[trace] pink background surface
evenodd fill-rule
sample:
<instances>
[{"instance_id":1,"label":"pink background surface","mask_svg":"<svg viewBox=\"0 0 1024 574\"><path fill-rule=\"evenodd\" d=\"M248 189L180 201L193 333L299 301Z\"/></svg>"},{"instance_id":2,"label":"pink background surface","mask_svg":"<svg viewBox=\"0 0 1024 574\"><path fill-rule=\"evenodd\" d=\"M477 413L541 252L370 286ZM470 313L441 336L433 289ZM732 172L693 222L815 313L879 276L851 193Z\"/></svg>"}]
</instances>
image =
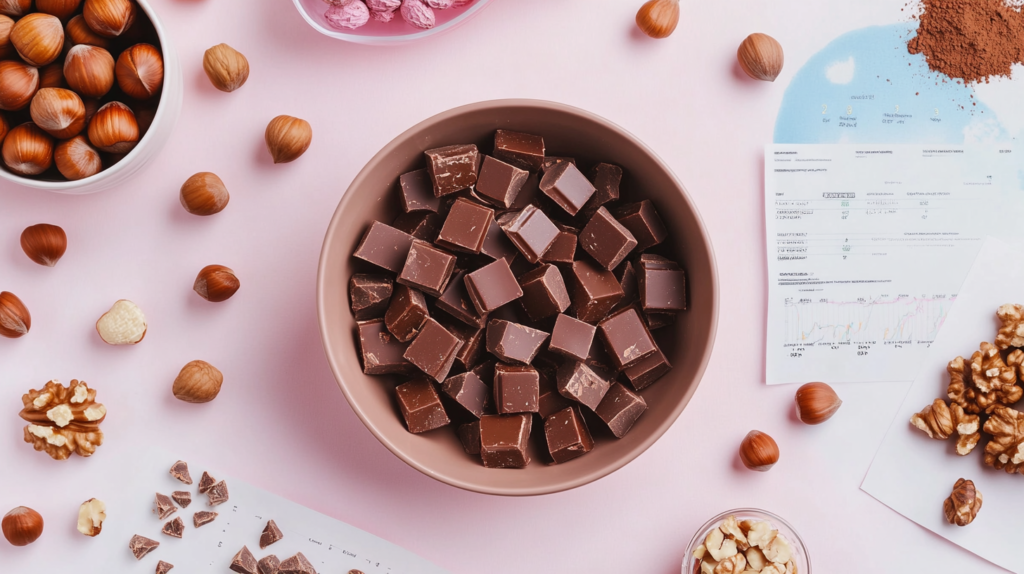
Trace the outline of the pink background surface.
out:
<instances>
[{"instance_id":1,"label":"pink background surface","mask_svg":"<svg viewBox=\"0 0 1024 574\"><path fill-rule=\"evenodd\" d=\"M359 47L320 36L306 25L289 1L155 0L155 6L177 43L186 83L182 117L164 153L125 186L89 197L63 197L11 186L0 187L0 289L19 294L33 312L33 332L20 340L0 340L0 410L0 508L29 504L48 517L48 534L24 550L0 544L0 563L18 573L73 563L74 514L87 493L79 479L108 470L102 448L93 459L57 464L21 442L20 394L53 378L88 380L111 412L103 428L112 447L138 441L209 462L237 477L391 540L458 574L477 572L678 572L687 540L708 517L728 508L754 505L782 515L802 533L818 572L897 571L991 572L996 568L899 516L857 489L908 387L902 383L839 386L844 405L832 422L814 429L797 423L792 406L793 387L764 386L765 290L762 158L786 84L807 58L844 31L904 19L901 0L795 2L683 2L683 19L673 38L658 43L639 36L631 22L640 0L497 0L470 23L447 35L396 48ZM421 475L388 453L356 419L336 385L320 347L315 310L316 266L323 234L338 200L360 167L391 138L426 117L461 104L507 96L556 100L596 112L625 127L658 151L693 194L715 243L721 281L721 316L716 349L700 389L677 423L654 447L625 468L593 484L567 493L527 499L507 499L459 491ZM775 85L748 81L735 65L735 48L754 30L772 34L786 47L787 67ZM310 120L315 136L310 152L293 164L272 166L261 139L267 120L283 112ZM109 348L94 334L94 321L118 298L132 299L146 311L151 329L144 342L134 348ZM213 218L190 217L178 204L178 187L189 175L206 170L220 174L233 194L229 208ZM216 364L227 377L221 397L207 405L187 405L172 398L169 385L182 365L199 357ZM214 91L201 70L202 51L224 41L248 55L253 70L247 85L233 95ZM22 228L40 222L60 224L70 236L68 253L55 269L39 267L23 256L17 241ZM753 427L771 433L782 447L782 461L766 475L747 472L737 461L736 446ZM236 297L218 306L201 300L190 289L197 271L211 262L231 266L243 284Z\"/></svg>"}]
</instances>

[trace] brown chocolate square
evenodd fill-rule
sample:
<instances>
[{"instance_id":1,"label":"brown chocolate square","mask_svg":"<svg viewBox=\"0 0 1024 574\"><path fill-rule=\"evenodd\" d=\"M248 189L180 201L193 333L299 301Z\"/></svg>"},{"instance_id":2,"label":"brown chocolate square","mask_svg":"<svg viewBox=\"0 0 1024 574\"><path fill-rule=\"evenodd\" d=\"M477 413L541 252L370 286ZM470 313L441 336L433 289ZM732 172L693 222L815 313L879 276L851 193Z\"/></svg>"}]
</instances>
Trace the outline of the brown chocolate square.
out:
<instances>
[{"instance_id":1,"label":"brown chocolate square","mask_svg":"<svg viewBox=\"0 0 1024 574\"><path fill-rule=\"evenodd\" d=\"M514 414L512 415L486 415L480 418L481 457L485 467L494 468L524 468L529 464L530 459L527 453L528 442L532 426L532 414Z\"/></svg>"},{"instance_id":2,"label":"brown chocolate square","mask_svg":"<svg viewBox=\"0 0 1024 574\"><path fill-rule=\"evenodd\" d=\"M486 336L486 347L489 352L503 361L527 365L531 363L548 338L549 334L539 330L505 320L491 319L488 324Z\"/></svg>"},{"instance_id":3,"label":"brown chocolate square","mask_svg":"<svg viewBox=\"0 0 1024 574\"><path fill-rule=\"evenodd\" d=\"M450 377L443 382L442 392L448 396L467 413L475 418L479 418L491 411L491 389L472 371Z\"/></svg>"},{"instance_id":4,"label":"brown chocolate square","mask_svg":"<svg viewBox=\"0 0 1024 574\"><path fill-rule=\"evenodd\" d=\"M566 211L570 215L576 215L596 191L595 187L591 183L579 170L575 165L569 162L557 163L545 171L540 183L540 190Z\"/></svg>"},{"instance_id":5,"label":"brown chocolate square","mask_svg":"<svg viewBox=\"0 0 1024 574\"><path fill-rule=\"evenodd\" d=\"M539 411L539 374L535 368L528 366L510 365L499 363L495 366L494 383L494 401L498 414L533 413Z\"/></svg>"},{"instance_id":6,"label":"brown chocolate square","mask_svg":"<svg viewBox=\"0 0 1024 574\"><path fill-rule=\"evenodd\" d=\"M384 318L388 331L402 343L410 341L419 333L421 327L429 315L426 299L420 292L405 285L399 284L395 290Z\"/></svg>"},{"instance_id":7,"label":"brown chocolate square","mask_svg":"<svg viewBox=\"0 0 1024 574\"><path fill-rule=\"evenodd\" d=\"M577 318L585 322L594 323L605 317L611 309L623 296L622 288L613 273L585 260L573 261L570 271L573 293L573 302Z\"/></svg>"},{"instance_id":8,"label":"brown chocolate square","mask_svg":"<svg viewBox=\"0 0 1024 574\"><path fill-rule=\"evenodd\" d=\"M654 353L642 359L624 371L624 373L635 390L639 391L651 385L671 370L672 366L664 355L659 349Z\"/></svg>"},{"instance_id":9,"label":"brown chocolate square","mask_svg":"<svg viewBox=\"0 0 1024 574\"><path fill-rule=\"evenodd\" d=\"M433 183L434 193L436 197L444 196L473 186L477 181L479 170L480 155L475 145L453 145L425 151L428 163L427 169Z\"/></svg>"},{"instance_id":10,"label":"brown chocolate square","mask_svg":"<svg viewBox=\"0 0 1024 574\"><path fill-rule=\"evenodd\" d=\"M447 376L455 360L457 354L464 344L460 339L448 331L435 320L428 318L422 327L420 332L409 346L403 356L408 361L437 382L443 381Z\"/></svg>"},{"instance_id":11,"label":"brown chocolate square","mask_svg":"<svg viewBox=\"0 0 1024 574\"><path fill-rule=\"evenodd\" d=\"M657 346L635 307L628 307L602 320L598 325L598 329L607 350L617 370L622 370L635 364L645 357L657 351Z\"/></svg>"},{"instance_id":12,"label":"brown chocolate square","mask_svg":"<svg viewBox=\"0 0 1024 574\"><path fill-rule=\"evenodd\" d=\"M400 202L404 212L427 211L436 213L440 205L440 199L433 194L433 184L427 169L421 169L404 174L399 178L400 190Z\"/></svg>"},{"instance_id":13,"label":"brown chocolate square","mask_svg":"<svg viewBox=\"0 0 1024 574\"><path fill-rule=\"evenodd\" d=\"M579 235L580 246L606 269L610 270L616 268L628 255L637 246L637 242L629 230L617 221L606 208L600 207Z\"/></svg>"},{"instance_id":14,"label":"brown chocolate square","mask_svg":"<svg viewBox=\"0 0 1024 574\"><path fill-rule=\"evenodd\" d=\"M463 342L462 348L457 352L455 364L467 371L481 361L485 347L485 330L482 328L473 327L454 321L442 323L445 328Z\"/></svg>"},{"instance_id":15,"label":"brown chocolate square","mask_svg":"<svg viewBox=\"0 0 1024 574\"><path fill-rule=\"evenodd\" d=\"M414 240L409 250L406 261L397 279L398 283L419 289L424 292L436 297L442 294L454 270L456 260L455 256L426 242L419 240Z\"/></svg>"},{"instance_id":16,"label":"brown chocolate square","mask_svg":"<svg viewBox=\"0 0 1024 574\"><path fill-rule=\"evenodd\" d=\"M479 315L484 315L522 296L523 293L510 268L509 263L502 259L497 260L466 275L464 279L467 292Z\"/></svg>"},{"instance_id":17,"label":"brown chocolate square","mask_svg":"<svg viewBox=\"0 0 1024 574\"><path fill-rule=\"evenodd\" d=\"M460 425L456 432L467 454L480 456L481 450L480 423L478 420L466 424Z\"/></svg>"},{"instance_id":18,"label":"brown chocolate square","mask_svg":"<svg viewBox=\"0 0 1024 574\"><path fill-rule=\"evenodd\" d=\"M638 280L640 303L646 313L673 313L686 310L686 302L685 273L677 263L657 256L645 255L639 259Z\"/></svg>"},{"instance_id":19,"label":"brown chocolate square","mask_svg":"<svg viewBox=\"0 0 1024 574\"><path fill-rule=\"evenodd\" d=\"M412 366L403 357L408 345L400 341L387 330L384 319L376 319L357 323L358 337L364 373L371 375L406 373L410 371Z\"/></svg>"},{"instance_id":20,"label":"brown chocolate square","mask_svg":"<svg viewBox=\"0 0 1024 574\"><path fill-rule=\"evenodd\" d=\"M577 406L572 406L548 416L544 422L545 437L549 452L554 462L558 464L567 462L591 451L594 446L594 441Z\"/></svg>"},{"instance_id":21,"label":"brown chocolate square","mask_svg":"<svg viewBox=\"0 0 1024 574\"><path fill-rule=\"evenodd\" d=\"M409 432L417 434L425 432L448 425L450 421L432 382L425 378L420 377L397 386L395 390L398 403Z\"/></svg>"},{"instance_id":22,"label":"brown chocolate square","mask_svg":"<svg viewBox=\"0 0 1024 574\"><path fill-rule=\"evenodd\" d=\"M592 410L596 409L611 385L611 381L592 369L584 363L575 361L567 361L559 367L557 374L557 386L560 393L567 398L588 406Z\"/></svg>"},{"instance_id":23,"label":"brown chocolate square","mask_svg":"<svg viewBox=\"0 0 1024 574\"><path fill-rule=\"evenodd\" d=\"M508 212L499 217L498 221L499 225L511 241L530 263L537 263L543 254L548 250L559 234L559 230L543 211L533 205L529 205L519 212Z\"/></svg>"},{"instance_id":24,"label":"brown chocolate square","mask_svg":"<svg viewBox=\"0 0 1024 574\"><path fill-rule=\"evenodd\" d=\"M595 193L586 204L582 211L585 217L589 219L596 212L598 208L619 199L620 193L620 186L623 174L621 167L612 164L600 163L593 168L590 173L590 180L596 189Z\"/></svg>"},{"instance_id":25,"label":"brown chocolate square","mask_svg":"<svg viewBox=\"0 0 1024 574\"><path fill-rule=\"evenodd\" d=\"M419 211L400 215L393 221L393 227L410 235L417 239L431 243L435 241L440 231L444 221L442 216L433 212Z\"/></svg>"},{"instance_id":26,"label":"brown chocolate square","mask_svg":"<svg viewBox=\"0 0 1024 574\"><path fill-rule=\"evenodd\" d=\"M529 174L526 170L521 169L490 156L484 156L479 176L475 188L476 192L488 202L506 209L510 208L526 181Z\"/></svg>"},{"instance_id":27,"label":"brown chocolate square","mask_svg":"<svg viewBox=\"0 0 1024 574\"><path fill-rule=\"evenodd\" d=\"M661 243L668 237L668 231L650 199L639 202L617 208L614 212L616 219L631 232L638 242L636 249L642 251Z\"/></svg>"},{"instance_id":28,"label":"brown chocolate square","mask_svg":"<svg viewBox=\"0 0 1024 574\"><path fill-rule=\"evenodd\" d=\"M398 274L403 267L414 238L410 235L380 222L374 221L370 225L356 249L353 256Z\"/></svg>"},{"instance_id":29,"label":"brown chocolate square","mask_svg":"<svg viewBox=\"0 0 1024 574\"><path fill-rule=\"evenodd\" d=\"M349 290L350 308L354 318L358 321L362 321L382 317L387 310L393 290L393 282L391 278L383 275L365 274L352 274L349 283Z\"/></svg>"},{"instance_id":30,"label":"brown chocolate square","mask_svg":"<svg viewBox=\"0 0 1024 574\"><path fill-rule=\"evenodd\" d=\"M639 297L639 293L635 268L632 262L626 261L623 265L619 266L614 272L619 281L624 296L620 300L612 309L613 312L626 307L638 301Z\"/></svg>"},{"instance_id":31,"label":"brown chocolate square","mask_svg":"<svg viewBox=\"0 0 1024 574\"><path fill-rule=\"evenodd\" d=\"M536 171L540 169L544 158L545 146L543 138L540 136L499 129L495 133L494 153L495 157L522 169L530 171Z\"/></svg>"},{"instance_id":32,"label":"brown chocolate square","mask_svg":"<svg viewBox=\"0 0 1024 574\"><path fill-rule=\"evenodd\" d=\"M600 404L595 411L599 418L607 424L613 435L617 438L622 438L631 429L635 422L643 413L648 408L644 399L621 384L616 382L607 392Z\"/></svg>"},{"instance_id":33,"label":"brown chocolate square","mask_svg":"<svg viewBox=\"0 0 1024 574\"><path fill-rule=\"evenodd\" d=\"M578 231L571 227L562 225L556 223L559 232L552 244L542 256L541 261L548 263L561 263L570 264L575 258L575 254L578 241Z\"/></svg>"},{"instance_id":34,"label":"brown chocolate square","mask_svg":"<svg viewBox=\"0 0 1024 574\"><path fill-rule=\"evenodd\" d=\"M547 156L542 161L541 172L545 173L549 170L563 163L569 163L576 165L576 158L555 156Z\"/></svg>"},{"instance_id":35,"label":"brown chocolate square","mask_svg":"<svg viewBox=\"0 0 1024 574\"><path fill-rule=\"evenodd\" d=\"M558 392L555 376L556 371L549 374L542 369L538 369L538 373L540 378L539 387L538 412L542 420L555 413L575 404L575 403L564 397Z\"/></svg>"},{"instance_id":36,"label":"brown chocolate square","mask_svg":"<svg viewBox=\"0 0 1024 574\"><path fill-rule=\"evenodd\" d=\"M445 291L436 301L437 307L467 325L478 328L482 328L487 324L487 315L481 315L473 304L467 292L464 279L465 271L460 271L452 276Z\"/></svg>"},{"instance_id":37,"label":"brown chocolate square","mask_svg":"<svg viewBox=\"0 0 1024 574\"><path fill-rule=\"evenodd\" d=\"M523 294L520 303L531 320L536 321L555 315L564 311L570 306L571 301L562 276L557 267L547 263L520 277L519 281Z\"/></svg>"},{"instance_id":38,"label":"brown chocolate square","mask_svg":"<svg viewBox=\"0 0 1024 574\"><path fill-rule=\"evenodd\" d=\"M491 224L494 220L494 213L492 209L460 197L453 203L436 241L437 244L455 251L475 254L480 252Z\"/></svg>"},{"instance_id":39,"label":"brown chocolate square","mask_svg":"<svg viewBox=\"0 0 1024 574\"><path fill-rule=\"evenodd\" d=\"M548 349L553 352L576 361L585 361L588 357L590 348L596 331L596 327L563 314L559 314L556 319Z\"/></svg>"},{"instance_id":40,"label":"brown chocolate square","mask_svg":"<svg viewBox=\"0 0 1024 574\"><path fill-rule=\"evenodd\" d=\"M519 252L517 248L511 242L495 219L490 225L481 249L481 253L492 259L505 259L507 263L511 265L514 259Z\"/></svg>"}]
</instances>

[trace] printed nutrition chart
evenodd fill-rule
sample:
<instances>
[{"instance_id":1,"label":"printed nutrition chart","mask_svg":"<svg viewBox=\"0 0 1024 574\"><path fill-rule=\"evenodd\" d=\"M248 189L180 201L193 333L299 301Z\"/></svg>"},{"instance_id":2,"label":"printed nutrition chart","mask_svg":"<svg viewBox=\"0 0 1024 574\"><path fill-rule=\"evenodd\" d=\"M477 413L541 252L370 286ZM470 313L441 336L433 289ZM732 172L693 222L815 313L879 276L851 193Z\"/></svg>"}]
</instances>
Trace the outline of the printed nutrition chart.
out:
<instances>
[{"instance_id":1,"label":"printed nutrition chart","mask_svg":"<svg viewBox=\"0 0 1024 574\"><path fill-rule=\"evenodd\" d=\"M768 385L823 380L838 382L912 381L986 235L993 235L1009 241L1019 241L1024 224L1024 162L1011 147L974 147L922 145L775 145L767 147L765 162L765 197L769 291L766 369Z\"/></svg>"}]
</instances>

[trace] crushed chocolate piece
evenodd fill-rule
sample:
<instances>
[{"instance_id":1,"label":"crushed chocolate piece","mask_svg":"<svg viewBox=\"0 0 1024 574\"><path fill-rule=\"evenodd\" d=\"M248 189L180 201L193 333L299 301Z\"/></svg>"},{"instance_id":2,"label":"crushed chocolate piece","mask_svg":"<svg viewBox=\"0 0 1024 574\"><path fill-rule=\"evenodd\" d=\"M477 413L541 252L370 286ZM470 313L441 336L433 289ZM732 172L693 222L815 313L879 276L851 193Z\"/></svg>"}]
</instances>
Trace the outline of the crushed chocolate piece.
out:
<instances>
[{"instance_id":1,"label":"crushed chocolate piece","mask_svg":"<svg viewBox=\"0 0 1024 574\"><path fill-rule=\"evenodd\" d=\"M188 465L185 461L178 460L180 461L175 462L170 469L170 474L182 483L189 485L194 484L189 472Z\"/></svg>"},{"instance_id":2,"label":"crushed chocolate piece","mask_svg":"<svg viewBox=\"0 0 1024 574\"><path fill-rule=\"evenodd\" d=\"M276 524L274 520L269 520L260 537L260 547L262 550L283 538L283 533Z\"/></svg>"},{"instance_id":3,"label":"crushed chocolate piece","mask_svg":"<svg viewBox=\"0 0 1024 574\"><path fill-rule=\"evenodd\" d=\"M257 561L249 549L245 546L235 554L229 567L231 571L241 574L257 574Z\"/></svg>"},{"instance_id":4,"label":"crushed chocolate piece","mask_svg":"<svg viewBox=\"0 0 1024 574\"><path fill-rule=\"evenodd\" d=\"M197 511L193 516L194 527L198 528L214 521L218 515L218 512L206 511Z\"/></svg>"},{"instance_id":5,"label":"crushed chocolate piece","mask_svg":"<svg viewBox=\"0 0 1024 574\"><path fill-rule=\"evenodd\" d=\"M129 548L137 560L140 560L158 547L161 543L139 535L134 535L129 542Z\"/></svg>"},{"instance_id":6,"label":"crushed chocolate piece","mask_svg":"<svg viewBox=\"0 0 1024 574\"><path fill-rule=\"evenodd\" d=\"M174 565L163 561L159 561L156 568L156 574L167 574L170 570L174 568Z\"/></svg>"},{"instance_id":7,"label":"crushed chocolate piece","mask_svg":"<svg viewBox=\"0 0 1024 574\"><path fill-rule=\"evenodd\" d=\"M203 494L207 493L214 484L218 481L208 473L204 471L203 475L201 477L198 487L198 491Z\"/></svg>"},{"instance_id":8,"label":"crushed chocolate piece","mask_svg":"<svg viewBox=\"0 0 1024 574\"><path fill-rule=\"evenodd\" d=\"M161 532L166 535L177 538L182 538L185 525L181 517L176 517L176 518L166 523L162 528Z\"/></svg>"},{"instance_id":9,"label":"crushed chocolate piece","mask_svg":"<svg viewBox=\"0 0 1024 574\"><path fill-rule=\"evenodd\" d=\"M177 509L172 499L166 495L160 493L156 493L153 510L154 513L158 515L161 520L166 518L175 513Z\"/></svg>"},{"instance_id":10,"label":"crushed chocolate piece","mask_svg":"<svg viewBox=\"0 0 1024 574\"><path fill-rule=\"evenodd\" d=\"M222 480L213 485L206 493L209 499L208 506L216 506L229 500L229 495L227 486L225 481Z\"/></svg>"},{"instance_id":11,"label":"crushed chocolate piece","mask_svg":"<svg viewBox=\"0 0 1024 574\"><path fill-rule=\"evenodd\" d=\"M187 507L191 502L191 493L187 491L174 491L171 496L178 506L183 509Z\"/></svg>"},{"instance_id":12,"label":"crushed chocolate piece","mask_svg":"<svg viewBox=\"0 0 1024 574\"><path fill-rule=\"evenodd\" d=\"M275 555L271 554L259 560L257 564L257 568L258 574L278 574L281 562Z\"/></svg>"},{"instance_id":13,"label":"crushed chocolate piece","mask_svg":"<svg viewBox=\"0 0 1024 574\"><path fill-rule=\"evenodd\" d=\"M295 555L281 562L278 574L317 574L315 568L303 554L300 552Z\"/></svg>"}]
</instances>

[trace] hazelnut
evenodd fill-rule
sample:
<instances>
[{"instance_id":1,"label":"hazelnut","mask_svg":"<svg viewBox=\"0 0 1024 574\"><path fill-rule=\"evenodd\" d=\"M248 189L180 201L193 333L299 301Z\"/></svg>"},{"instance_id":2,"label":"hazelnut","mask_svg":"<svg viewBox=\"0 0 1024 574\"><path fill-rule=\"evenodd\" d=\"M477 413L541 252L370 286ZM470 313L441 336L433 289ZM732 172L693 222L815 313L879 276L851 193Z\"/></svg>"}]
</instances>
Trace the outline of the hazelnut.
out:
<instances>
[{"instance_id":1,"label":"hazelnut","mask_svg":"<svg viewBox=\"0 0 1024 574\"><path fill-rule=\"evenodd\" d=\"M115 74L119 87L130 97L139 100L145 100L155 95L161 89L164 73L162 56L157 48L149 44L137 44L128 48L118 57L115 68Z\"/></svg>"},{"instance_id":2,"label":"hazelnut","mask_svg":"<svg viewBox=\"0 0 1024 574\"><path fill-rule=\"evenodd\" d=\"M65 60L63 72L69 87L85 98L99 98L107 94L113 86L115 78L114 70L115 64L113 57L106 49L88 44L79 44L70 49Z\"/></svg>"},{"instance_id":3,"label":"hazelnut","mask_svg":"<svg viewBox=\"0 0 1024 574\"><path fill-rule=\"evenodd\" d=\"M91 146L86 136L80 134L71 139L60 142L57 146L54 153L54 162L59 172L68 180L75 181L90 177L102 171L102 160L98 151Z\"/></svg>"},{"instance_id":4,"label":"hazelnut","mask_svg":"<svg viewBox=\"0 0 1024 574\"><path fill-rule=\"evenodd\" d=\"M38 69L18 61L6 60L0 62L0 110L15 111L20 110L28 105L38 88L40 79Z\"/></svg>"},{"instance_id":5,"label":"hazelnut","mask_svg":"<svg viewBox=\"0 0 1024 574\"><path fill-rule=\"evenodd\" d=\"M48 134L32 123L26 123L12 129L4 140L0 152L7 167L14 173L25 176L32 175L37 175L45 171L52 165L54 144L53 140Z\"/></svg>"},{"instance_id":6,"label":"hazelnut","mask_svg":"<svg viewBox=\"0 0 1024 574\"><path fill-rule=\"evenodd\" d=\"M63 62L59 61L54 62L39 69L40 77L40 89L45 88L68 88L63 73Z\"/></svg>"},{"instance_id":7,"label":"hazelnut","mask_svg":"<svg viewBox=\"0 0 1024 574\"><path fill-rule=\"evenodd\" d=\"M111 345L133 345L138 343L144 338L148 328L145 317L141 309L131 301L125 300L119 300L105 313L100 318L96 324L96 329L102 340Z\"/></svg>"},{"instance_id":8,"label":"hazelnut","mask_svg":"<svg viewBox=\"0 0 1024 574\"><path fill-rule=\"evenodd\" d=\"M203 268L199 273L194 284L194 290L203 298L211 302L221 302L227 300L236 293L240 286L239 280L230 268L220 265L210 265Z\"/></svg>"},{"instance_id":9,"label":"hazelnut","mask_svg":"<svg viewBox=\"0 0 1024 574\"><path fill-rule=\"evenodd\" d=\"M205 403L214 400L219 393L223 382L223 375L219 370L205 361L196 360L187 364L183 367L173 383L172 391L175 397L183 401L193 403Z\"/></svg>"},{"instance_id":10,"label":"hazelnut","mask_svg":"<svg viewBox=\"0 0 1024 574\"><path fill-rule=\"evenodd\" d=\"M63 49L64 41L63 25L57 17L42 13L32 13L17 21L10 34L10 41L21 58L27 63L34 66L42 66L50 63L57 59Z\"/></svg>"},{"instance_id":11,"label":"hazelnut","mask_svg":"<svg viewBox=\"0 0 1024 574\"><path fill-rule=\"evenodd\" d=\"M219 90L226 92L231 92L241 87L247 80L249 73L249 64L244 55L227 45L222 43L207 50L204 55L203 63L204 69L212 84Z\"/></svg>"},{"instance_id":12,"label":"hazelnut","mask_svg":"<svg viewBox=\"0 0 1024 574\"><path fill-rule=\"evenodd\" d=\"M36 0L36 9L40 12L53 15L62 20L65 20L77 12L81 4L82 0Z\"/></svg>"},{"instance_id":13,"label":"hazelnut","mask_svg":"<svg viewBox=\"0 0 1024 574\"><path fill-rule=\"evenodd\" d=\"M829 385L820 382L806 383L798 389L795 396L797 414L801 421L809 425L821 424L831 418L843 403L836 393Z\"/></svg>"},{"instance_id":14,"label":"hazelnut","mask_svg":"<svg viewBox=\"0 0 1024 574\"><path fill-rule=\"evenodd\" d=\"M0 14L6 15L15 18L22 16L30 11L32 4L32 0L0 0Z\"/></svg>"},{"instance_id":15,"label":"hazelnut","mask_svg":"<svg viewBox=\"0 0 1024 574\"><path fill-rule=\"evenodd\" d=\"M78 15L69 20L65 29L65 35L71 46L86 44L106 49L110 49L112 42L108 39L103 37L95 33L88 25L82 15Z\"/></svg>"},{"instance_id":16,"label":"hazelnut","mask_svg":"<svg viewBox=\"0 0 1024 574\"><path fill-rule=\"evenodd\" d=\"M20 299L11 292L0 292L0 336L11 338L18 338L28 333L31 326L31 317L28 310Z\"/></svg>"},{"instance_id":17,"label":"hazelnut","mask_svg":"<svg viewBox=\"0 0 1024 574\"><path fill-rule=\"evenodd\" d=\"M680 9L678 0L650 0L641 6L636 16L636 24L645 34L653 38L662 39L672 34L678 25Z\"/></svg>"},{"instance_id":18,"label":"hazelnut","mask_svg":"<svg viewBox=\"0 0 1024 574\"><path fill-rule=\"evenodd\" d=\"M43 88L38 91L34 97L30 106L30 114L34 123L55 138L60 139L67 139L79 134L85 126L85 107L83 102L77 94L70 90L59 88Z\"/></svg>"},{"instance_id":19,"label":"hazelnut","mask_svg":"<svg viewBox=\"0 0 1024 574\"><path fill-rule=\"evenodd\" d=\"M207 216L218 213L226 207L230 198L228 191L222 180L215 174L208 172L200 172L188 178L180 190L180 201L185 210L194 215Z\"/></svg>"},{"instance_id":20,"label":"hazelnut","mask_svg":"<svg viewBox=\"0 0 1024 574\"><path fill-rule=\"evenodd\" d=\"M285 115L274 117L269 124L265 133L266 144L275 164L291 162L298 158L309 148L312 138L312 132L310 124L305 120Z\"/></svg>"},{"instance_id":21,"label":"hazelnut","mask_svg":"<svg viewBox=\"0 0 1024 574\"><path fill-rule=\"evenodd\" d=\"M89 537L94 537L101 533L103 523L106 519L106 506L104 502L95 498L91 498L81 504L78 517L77 526L78 531L82 534Z\"/></svg>"},{"instance_id":22,"label":"hazelnut","mask_svg":"<svg viewBox=\"0 0 1024 574\"><path fill-rule=\"evenodd\" d=\"M44 525L43 518L38 512L26 507L17 507L6 514L2 520L2 530L6 539L14 546L26 546L36 541L42 534Z\"/></svg>"},{"instance_id":23,"label":"hazelnut","mask_svg":"<svg viewBox=\"0 0 1024 574\"><path fill-rule=\"evenodd\" d=\"M111 102L98 109L89 123L88 132L89 139L93 146L102 151L118 154L124 154L130 152L137 144L140 138L139 126L131 109L123 103L117 102Z\"/></svg>"},{"instance_id":24,"label":"hazelnut","mask_svg":"<svg viewBox=\"0 0 1024 574\"><path fill-rule=\"evenodd\" d=\"M737 55L740 66L748 76L754 79L773 82L781 72L784 64L784 56L782 47L773 37L760 33L755 33L748 36L740 45Z\"/></svg>"},{"instance_id":25,"label":"hazelnut","mask_svg":"<svg viewBox=\"0 0 1024 574\"><path fill-rule=\"evenodd\" d=\"M10 35L15 23L13 19L8 16L0 15L0 59L5 59L14 56L16 53L10 42Z\"/></svg>"},{"instance_id":26,"label":"hazelnut","mask_svg":"<svg viewBox=\"0 0 1024 574\"><path fill-rule=\"evenodd\" d=\"M129 28L134 21L137 8L135 3L130 0L85 0L82 14L86 22L92 30L101 36L111 38L119 36Z\"/></svg>"},{"instance_id":27,"label":"hazelnut","mask_svg":"<svg viewBox=\"0 0 1024 574\"><path fill-rule=\"evenodd\" d=\"M741 443L739 454L742 462L749 469L762 472L767 471L779 460L780 453L777 443L768 434L754 430L748 433Z\"/></svg>"},{"instance_id":28,"label":"hazelnut","mask_svg":"<svg viewBox=\"0 0 1024 574\"><path fill-rule=\"evenodd\" d=\"M42 223L25 228L20 237L22 249L31 260L40 265L52 267L61 259L67 249L67 235L60 226Z\"/></svg>"}]
</instances>

